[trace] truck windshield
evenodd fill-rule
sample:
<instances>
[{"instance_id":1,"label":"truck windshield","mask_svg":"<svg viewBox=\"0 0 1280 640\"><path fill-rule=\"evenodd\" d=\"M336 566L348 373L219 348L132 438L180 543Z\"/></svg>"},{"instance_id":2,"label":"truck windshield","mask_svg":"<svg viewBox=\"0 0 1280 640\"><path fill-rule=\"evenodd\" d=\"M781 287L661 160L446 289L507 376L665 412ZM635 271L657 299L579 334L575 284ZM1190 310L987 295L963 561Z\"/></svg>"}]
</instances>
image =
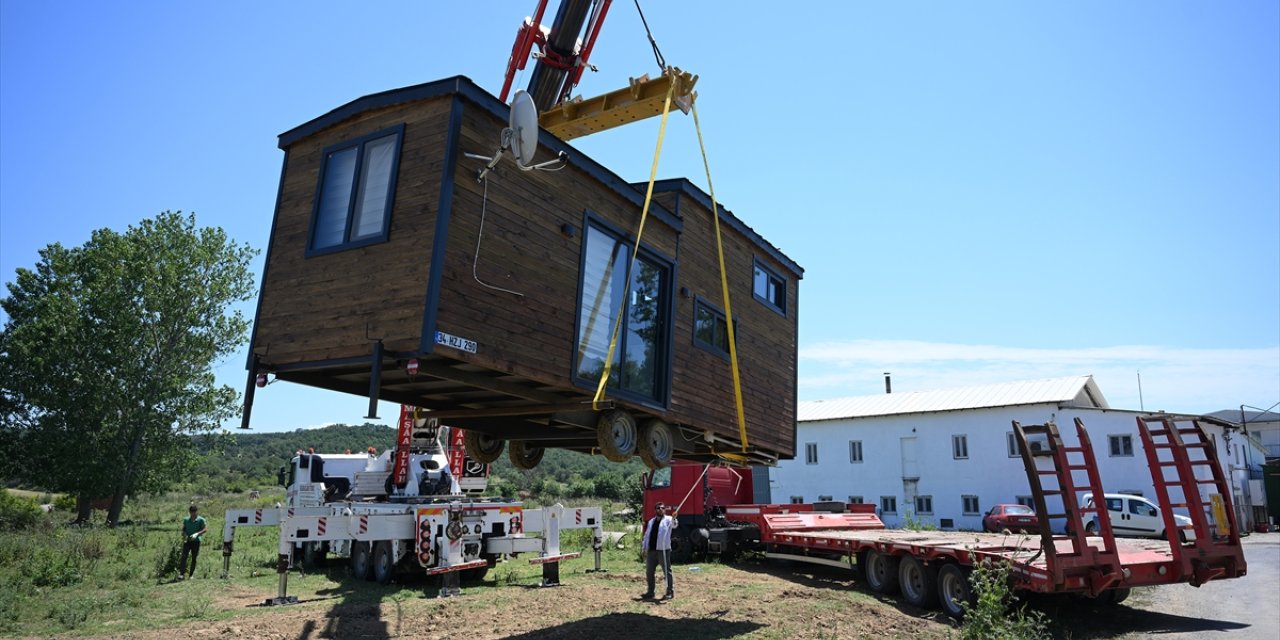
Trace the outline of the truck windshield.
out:
<instances>
[{"instance_id":1,"label":"truck windshield","mask_svg":"<svg viewBox=\"0 0 1280 640\"><path fill-rule=\"evenodd\" d=\"M650 488L660 488L669 487L671 483L671 467L665 467L652 472L650 483Z\"/></svg>"}]
</instances>

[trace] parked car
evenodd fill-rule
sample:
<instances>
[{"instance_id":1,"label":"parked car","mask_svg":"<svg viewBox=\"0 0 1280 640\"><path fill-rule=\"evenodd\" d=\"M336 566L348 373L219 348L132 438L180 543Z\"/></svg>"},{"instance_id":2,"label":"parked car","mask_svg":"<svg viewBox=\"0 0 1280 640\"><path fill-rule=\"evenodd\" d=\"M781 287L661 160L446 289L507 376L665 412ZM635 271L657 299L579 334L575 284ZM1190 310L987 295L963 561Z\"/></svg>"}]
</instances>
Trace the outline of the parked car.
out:
<instances>
[{"instance_id":1,"label":"parked car","mask_svg":"<svg viewBox=\"0 0 1280 640\"><path fill-rule=\"evenodd\" d=\"M1137 495L1104 493L1104 496L1113 531L1118 536L1166 538L1165 522L1158 507L1146 498ZM1086 532L1090 535L1097 535L1098 529L1096 513L1087 513L1082 517ZM1195 537L1194 530L1188 528L1179 530L1179 540L1184 542ZM1174 519L1178 526L1192 525L1192 521L1189 517L1174 513ZM1094 497L1090 494L1083 503L1086 508L1093 507Z\"/></svg>"},{"instance_id":2,"label":"parked car","mask_svg":"<svg viewBox=\"0 0 1280 640\"><path fill-rule=\"evenodd\" d=\"M996 504L983 516L983 530L990 532L999 532L1004 530L1033 533L1039 531L1039 521L1033 509L1025 505L1019 504Z\"/></svg>"}]
</instances>

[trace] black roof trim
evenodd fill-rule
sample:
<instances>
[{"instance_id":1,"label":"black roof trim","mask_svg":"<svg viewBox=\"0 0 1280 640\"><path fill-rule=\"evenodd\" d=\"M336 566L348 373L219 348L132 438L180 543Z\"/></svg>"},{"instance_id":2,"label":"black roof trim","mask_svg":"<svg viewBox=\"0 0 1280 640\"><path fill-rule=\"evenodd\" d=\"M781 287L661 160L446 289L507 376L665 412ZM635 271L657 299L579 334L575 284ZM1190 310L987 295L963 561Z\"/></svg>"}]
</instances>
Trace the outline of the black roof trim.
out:
<instances>
[{"instance_id":1,"label":"black roof trim","mask_svg":"<svg viewBox=\"0 0 1280 640\"><path fill-rule=\"evenodd\" d=\"M278 147L286 151L290 145L364 112L410 102L435 98L457 93L505 122L508 116L509 107L465 76L459 75L437 81L390 90L358 98L281 134L278 139ZM557 152L566 152L569 156L569 162L601 182L638 207L643 207L643 193L613 172L544 129L539 129L539 143ZM682 230L682 222L676 215L654 202L649 213L677 231Z\"/></svg>"},{"instance_id":2,"label":"black roof trim","mask_svg":"<svg viewBox=\"0 0 1280 640\"><path fill-rule=\"evenodd\" d=\"M787 268L799 279L803 277L804 269L784 254L775 246L719 203L720 218L733 228L755 242L765 252ZM676 178L655 181L654 188L655 192L677 192L692 197L708 211L712 210L711 197L696 185L686 178ZM646 187L646 183L636 183L632 185L642 192Z\"/></svg>"}]
</instances>

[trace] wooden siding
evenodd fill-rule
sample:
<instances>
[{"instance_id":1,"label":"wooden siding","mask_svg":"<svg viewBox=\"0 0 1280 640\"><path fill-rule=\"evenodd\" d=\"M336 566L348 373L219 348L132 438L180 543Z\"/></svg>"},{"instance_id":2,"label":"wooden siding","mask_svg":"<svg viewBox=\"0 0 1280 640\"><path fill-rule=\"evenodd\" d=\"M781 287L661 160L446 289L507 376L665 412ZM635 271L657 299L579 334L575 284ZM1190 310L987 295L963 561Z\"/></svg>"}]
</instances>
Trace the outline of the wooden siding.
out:
<instances>
[{"instance_id":1,"label":"wooden siding","mask_svg":"<svg viewBox=\"0 0 1280 640\"><path fill-rule=\"evenodd\" d=\"M442 98L367 112L290 146L276 216L275 231L265 272L253 349L275 366L297 363L369 356L372 346L367 336L382 338L387 351L416 351L419 345L427 279L440 188L451 98ZM306 258L306 254L318 181L326 147L402 123L405 127L387 242Z\"/></svg>"}]
</instances>

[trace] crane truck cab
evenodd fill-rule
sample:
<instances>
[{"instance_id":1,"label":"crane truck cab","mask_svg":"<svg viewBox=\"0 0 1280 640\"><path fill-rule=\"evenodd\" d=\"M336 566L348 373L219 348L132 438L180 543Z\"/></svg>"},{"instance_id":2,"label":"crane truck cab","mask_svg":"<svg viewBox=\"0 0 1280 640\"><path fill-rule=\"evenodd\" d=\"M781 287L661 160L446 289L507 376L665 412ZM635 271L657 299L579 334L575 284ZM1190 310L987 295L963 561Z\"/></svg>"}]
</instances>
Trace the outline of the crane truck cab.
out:
<instances>
[{"instance_id":1,"label":"crane truck cab","mask_svg":"<svg viewBox=\"0 0 1280 640\"><path fill-rule=\"evenodd\" d=\"M451 472L448 456L441 452L408 455L406 481L402 487L393 482L394 451L388 450L377 456L369 454L336 454L298 453L281 469L280 478L286 489L286 505L293 507L311 507L339 501L385 500L390 501L426 498L432 496L456 496L461 494L457 480Z\"/></svg>"}]
</instances>

